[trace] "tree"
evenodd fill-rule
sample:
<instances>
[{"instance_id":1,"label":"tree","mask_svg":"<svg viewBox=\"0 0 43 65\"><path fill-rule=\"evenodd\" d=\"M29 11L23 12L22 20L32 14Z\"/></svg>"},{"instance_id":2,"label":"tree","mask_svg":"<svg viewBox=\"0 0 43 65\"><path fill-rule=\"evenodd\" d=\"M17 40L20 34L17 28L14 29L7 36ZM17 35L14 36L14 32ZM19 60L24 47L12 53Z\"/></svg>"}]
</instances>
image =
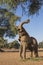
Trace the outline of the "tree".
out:
<instances>
[{"instance_id":1,"label":"tree","mask_svg":"<svg viewBox=\"0 0 43 65\"><path fill-rule=\"evenodd\" d=\"M7 37L7 35L9 36L13 35L12 36L16 34L16 30L13 23L15 22L13 21L17 21L15 20L19 19L19 17L10 12L5 9L1 9L0 7L0 36L2 37L4 34L5 32ZM13 31L14 34L12 34Z\"/></svg>"},{"instance_id":2,"label":"tree","mask_svg":"<svg viewBox=\"0 0 43 65\"><path fill-rule=\"evenodd\" d=\"M43 48L43 41L39 43L39 48Z\"/></svg>"},{"instance_id":3,"label":"tree","mask_svg":"<svg viewBox=\"0 0 43 65\"><path fill-rule=\"evenodd\" d=\"M15 21L19 19L21 17L15 16L16 9L17 11L18 6L21 6L22 10L22 14L27 13L29 14L27 15L32 15L38 12L39 12L39 10L43 4L43 0L0 0L0 7L1 5L0 12L0 34L1 38L5 33L7 37L8 36L15 36L17 32L15 27L14 26ZM11 12L11 10L14 10L14 12ZM1 10L1 8L2 8L2 9Z\"/></svg>"},{"instance_id":4,"label":"tree","mask_svg":"<svg viewBox=\"0 0 43 65\"><path fill-rule=\"evenodd\" d=\"M19 45L18 41L15 40L14 43L14 48L19 49L20 43Z\"/></svg>"},{"instance_id":5,"label":"tree","mask_svg":"<svg viewBox=\"0 0 43 65\"><path fill-rule=\"evenodd\" d=\"M14 21L18 20L20 18L14 14L10 12L7 9L2 9L2 8L0 8L0 48L5 46L8 47L8 44L4 45L3 36L4 36L4 34L6 34L6 36L13 37L17 34L17 32L14 26L13 22L14 23ZM0 49L1 52L1 49ZM7 45L7 46L6 45Z\"/></svg>"},{"instance_id":6,"label":"tree","mask_svg":"<svg viewBox=\"0 0 43 65\"><path fill-rule=\"evenodd\" d=\"M26 11L27 8L27 10L30 15L37 13L41 7L42 3L43 5L43 0L0 0L0 4L3 5L5 5L7 9L13 9L14 11L18 8L19 4L21 7L23 12Z\"/></svg>"},{"instance_id":7,"label":"tree","mask_svg":"<svg viewBox=\"0 0 43 65\"><path fill-rule=\"evenodd\" d=\"M1 49L2 48L5 48L9 46L5 44L8 42L5 40L1 37L0 37L0 52L5 52L3 51L5 50Z\"/></svg>"},{"instance_id":8,"label":"tree","mask_svg":"<svg viewBox=\"0 0 43 65\"><path fill-rule=\"evenodd\" d=\"M19 49L20 44L19 44L17 40L16 40L11 43L9 43L9 48L12 48Z\"/></svg>"},{"instance_id":9,"label":"tree","mask_svg":"<svg viewBox=\"0 0 43 65\"><path fill-rule=\"evenodd\" d=\"M4 47L4 39L2 38L0 38L0 48Z\"/></svg>"}]
</instances>

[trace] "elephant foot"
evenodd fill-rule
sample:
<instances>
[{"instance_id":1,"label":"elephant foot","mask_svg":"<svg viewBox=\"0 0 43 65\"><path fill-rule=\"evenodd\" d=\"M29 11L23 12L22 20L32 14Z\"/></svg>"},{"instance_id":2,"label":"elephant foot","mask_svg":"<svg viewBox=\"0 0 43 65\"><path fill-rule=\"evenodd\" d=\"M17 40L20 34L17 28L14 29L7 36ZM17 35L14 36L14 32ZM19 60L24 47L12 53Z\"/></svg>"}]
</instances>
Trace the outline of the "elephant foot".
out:
<instances>
[{"instance_id":1,"label":"elephant foot","mask_svg":"<svg viewBox=\"0 0 43 65\"><path fill-rule=\"evenodd\" d=\"M35 57L39 57L37 54Z\"/></svg>"},{"instance_id":2,"label":"elephant foot","mask_svg":"<svg viewBox=\"0 0 43 65\"><path fill-rule=\"evenodd\" d=\"M26 54L24 54L23 59L24 61L26 58Z\"/></svg>"},{"instance_id":3,"label":"elephant foot","mask_svg":"<svg viewBox=\"0 0 43 65\"><path fill-rule=\"evenodd\" d=\"M26 60L26 58L23 58L23 60Z\"/></svg>"},{"instance_id":4,"label":"elephant foot","mask_svg":"<svg viewBox=\"0 0 43 65\"><path fill-rule=\"evenodd\" d=\"M35 57L39 57L37 53L35 56Z\"/></svg>"},{"instance_id":5,"label":"elephant foot","mask_svg":"<svg viewBox=\"0 0 43 65\"><path fill-rule=\"evenodd\" d=\"M20 59L23 59L22 55L21 57L20 55Z\"/></svg>"}]
</instances>

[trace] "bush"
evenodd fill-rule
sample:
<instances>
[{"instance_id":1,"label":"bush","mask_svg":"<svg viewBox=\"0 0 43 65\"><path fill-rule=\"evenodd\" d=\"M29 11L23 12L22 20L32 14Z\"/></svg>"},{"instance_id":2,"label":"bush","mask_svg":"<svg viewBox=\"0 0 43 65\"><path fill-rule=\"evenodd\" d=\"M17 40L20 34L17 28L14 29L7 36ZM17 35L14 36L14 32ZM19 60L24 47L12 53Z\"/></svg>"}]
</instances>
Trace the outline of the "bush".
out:
<instances>
[{"instance_id":1,"label":"bush","mask_svg":"<svg viewBox=\"0 0 43 65\"><path fill-rule=\"evenodd\" d=\"M9 48L14 48L19 49L20 43L19 45L18 41L15 40L14 42L10 43L9 44Z\"/></svg>"},{"instance_id":2,"label":"bush","mask_svg":"<svg viewBox=\"0 0 43 65\"><path fill-rule=\"evenodd\" d=\"M43 42L40 42L39 44L39 48L43 48Z\"/></svg>"}]
</instances>

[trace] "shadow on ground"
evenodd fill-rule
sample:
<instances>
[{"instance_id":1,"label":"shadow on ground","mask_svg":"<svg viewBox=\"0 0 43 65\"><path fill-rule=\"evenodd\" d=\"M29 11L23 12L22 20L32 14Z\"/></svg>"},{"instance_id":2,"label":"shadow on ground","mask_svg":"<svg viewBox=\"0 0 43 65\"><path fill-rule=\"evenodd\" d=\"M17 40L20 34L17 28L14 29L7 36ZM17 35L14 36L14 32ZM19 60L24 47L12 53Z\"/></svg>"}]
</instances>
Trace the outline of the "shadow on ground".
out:
<instances>
[{"instance_id":1,"label":"shadow on ground","mask_svg":"<svg viewBox=\"0 0 43 65\"><path fill-rule=\"evenodd\" d=\"M35 57L31 58L26 58L26 60L30 60L35 61L43 60L43 56L40 56L36 58Z\"/></svg>"},{"instance_id":2,"label":"shadow on ground","mask_svg":"<svg viewBox=\"0 0 43 65\"><path fill-rule=\"evenodd\" d=\"M34 57L30 58L32 57L29 58L24 59L26 60L20 59L23 61L28 61L29 60L34 61L38 61L43 60L43 56L41 56L36 58Z\"/></svg>"}]
</instances>

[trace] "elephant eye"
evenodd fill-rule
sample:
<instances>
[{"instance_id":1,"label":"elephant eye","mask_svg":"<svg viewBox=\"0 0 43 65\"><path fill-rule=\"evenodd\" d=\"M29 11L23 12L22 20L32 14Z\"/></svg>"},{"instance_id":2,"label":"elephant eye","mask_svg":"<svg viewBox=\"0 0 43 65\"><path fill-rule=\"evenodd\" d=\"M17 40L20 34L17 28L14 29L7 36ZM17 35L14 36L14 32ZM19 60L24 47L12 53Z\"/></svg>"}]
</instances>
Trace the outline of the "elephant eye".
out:
<instances>
[{"instance_id":1,"label":"elephant eye","mask_svg":"<svg viewBox=\"0 0 43 65\"><path fill-rule=\"evenodd\" d=\"M17 30L20 31L20 29Z\"/></svg>"}]
</instances>

